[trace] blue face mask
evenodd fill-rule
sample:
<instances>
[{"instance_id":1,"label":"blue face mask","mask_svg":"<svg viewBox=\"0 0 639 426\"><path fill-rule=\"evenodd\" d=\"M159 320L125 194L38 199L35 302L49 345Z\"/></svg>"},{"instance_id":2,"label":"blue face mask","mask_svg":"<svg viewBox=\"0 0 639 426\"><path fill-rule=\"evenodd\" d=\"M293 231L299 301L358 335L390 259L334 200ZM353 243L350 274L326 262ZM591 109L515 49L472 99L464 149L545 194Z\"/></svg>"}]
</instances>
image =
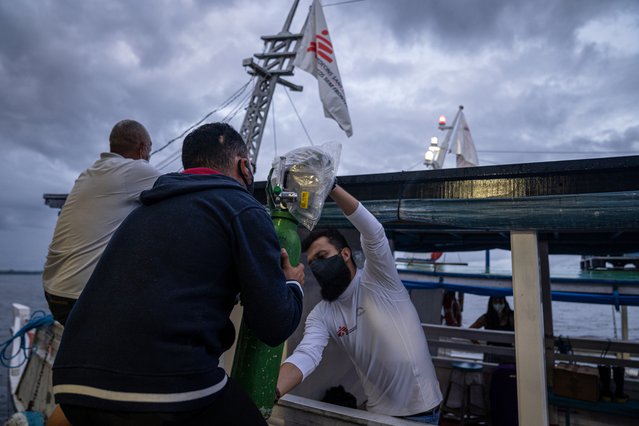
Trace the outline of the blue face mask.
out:
<instances>
[{"instance_id":1,"label":"blue face mask","mask_svg":"<svg viewBox=\"0 0 639 426\"><path fill-rule=\"evenodd\" d=\"M317 259L312 262L310 266L312 272L321 287L321 295L323 299L331 302L337 299L343 293L350 283L351 279L350 271L339 253L335 255L324 259Z\"/></svg>"}]
</instances>

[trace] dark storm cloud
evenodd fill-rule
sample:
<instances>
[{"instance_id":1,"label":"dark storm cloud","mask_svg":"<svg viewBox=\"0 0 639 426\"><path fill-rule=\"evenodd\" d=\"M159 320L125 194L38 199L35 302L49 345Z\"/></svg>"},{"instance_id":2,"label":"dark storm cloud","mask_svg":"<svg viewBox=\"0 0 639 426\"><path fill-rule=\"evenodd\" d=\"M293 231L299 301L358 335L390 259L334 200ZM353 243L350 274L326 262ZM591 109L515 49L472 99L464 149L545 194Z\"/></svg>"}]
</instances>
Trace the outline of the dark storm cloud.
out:
<instances>
[{"instance_id":1,"label":"dark storm cloud","mask_svg":"<svg viewBox=\"0 0 639 426\"><path fill-rule=\"evenodd\" d=\"M626 130L620 131L612 129L607 131L598 137L589 138L581 137L577 137L569 141L568 147L574 149L576 152L583 151L599 152L605 154L618 151L623 152L627 155L633 152L639 156L639 125L624 129Z\"/></svg>"},{"instance_id":2,"label":"dark storm cloud","mask_svg":"<svg viewBox=\"0 0 639 426\"><path fill-rule=\"evenodd\" d=\"M238 5L226 2L172 2L170 10L166 4L152 1L66 2L4 2L0 3L0 145L3 151L0 169L0 268L41 268L57 213L43 204L42 193L68 193L77 174L95 160L99 152L107 149L110 129L116 121L130 116L144 123L158 143L161 136L175 132L219 100L214 95L235 89L213 84L199 88L195 97L184 88L200 83L188 62L198 55L203 68L209 69L209 83L215 69L224 70L225 62L213 65L213 56L219 49L202 54L200 46L191 42L199 36L214 46L216 41L209 36L217 29L207 19L209 12L230 13L229 9Z\"/></svg>"},{"instance_id":3,"label":"dark storm cloud","mask_svg":"<svg viewBox=\"0 0 639 426\"><path fill-rule=\"evenodd\" d=\"M579 33L589 25L607 17L631 16L634 21L635 34L638 25L639 3L631 1L533 1L419 1L370 1L374 18L388 23L399 45L415 46L426 41L439 49L438 55L429 59L434 64L449 55L462 55L469 59L462 69L450 69L439 77L449 84L425 88L423 99L457 99L466 106L467 116L482 158L491 163L530 161L528 155L481 154L481 150L492 151L514 146L523 151L549 151L548 155L535 156L534 161L562 159L552 155L552 151L599 152L605 147L610 151L628 149L633 137L622 137L613 135L632 135L630 129L639 124L636 105L629 93L637 93L639 81L636 77L637 54L618 55L613 51L629 41L621 39L605 44L607 38L582 40ZM629 116L627 120L613 120L625 107ZM607 33L615 30L615 20L607 22ZM600 119L597 132L592 121L596 116ZM489 66L485 66L481 57L491 57ZM606 123L612 127L605 131ZM474 85L466 84L473 79Z\"/></svg>"},{"instance_id":4,"label":"dark storm cloud","mask_svg":"<svg viewBox=\"0 0 639 426\"><path fill-rule=\"evenodd\" d=\"M78 148L78 144L91 145L104 149L111 126L124 116L132 116L144 122L153 132L154 116L161 117L156 123L164 122L167 116L179 117L190 100L183 97L179 89L170 90L171 69L196 52L189 52L180 33L180 29L189 28L195 30L207 24L196 18L213 8L222 14L228 5L224 2L199 5L186 2L168 11L155 1L111 2L75 2L68 4L41 2L0 2L0 90L5 96L0 97L0 128L4 130L0 136L3 146L14 144L42 152L54 159L61 159L71 164L89 162L88 152Z\"/></svg>"},{"instance_id":5,"label":"dark storm cloud","mask_svg":"<svg viewBox=\"0 0 639 426\"><path fill-rule=\"evenodd\" d=\"M382 20L390 26L398 39L408 42L425 33L444 49L448 48L466 50L474 50L481 47L499 45L511 45L518 40L530 38L540 38L556 44L572 43L574 36L574 30L592 18L616 8L622 13L629 11L637 12L637 3L632 0L605 1L591 0L546 0L524 1L482 0L395 0L391 1L369 0L371 15L376 19Z\"/></svg>"}]
</instances>

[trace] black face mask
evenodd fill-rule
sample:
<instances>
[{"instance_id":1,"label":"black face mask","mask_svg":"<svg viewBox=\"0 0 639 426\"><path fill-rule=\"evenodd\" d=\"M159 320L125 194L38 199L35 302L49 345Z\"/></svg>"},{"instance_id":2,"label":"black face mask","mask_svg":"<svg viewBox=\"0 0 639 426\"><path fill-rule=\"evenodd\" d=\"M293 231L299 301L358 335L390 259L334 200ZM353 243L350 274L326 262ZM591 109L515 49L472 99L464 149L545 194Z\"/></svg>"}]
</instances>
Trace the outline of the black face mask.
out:
<instances>
[{"instance_id":1,"label":"black face mask","mask_svg":"<svg viewBox=\"0 0 639 426\"><path fill-rule=\"evenodd\" d=\"M254 176L253 176L250 164L249 165L247 160L247 169L248 169L251 176L251 180L250 185L242 172L242 168L241 166L242 160L241 160L239 161L238 162L238 171L243 181L248 192L252 195L254 194Z\"/></svg>"},{"instance_id":2,"label":"black face mask","mask_svg":"<svg viewBox=\"0 0 639 426\"><path fill-rule=\"evenodd\" d=\"M310 266L312 272L321 287L321 295L323 299L331 302L337 299L343 293L350 283L351 279L350 271L339 253L331 257L323 259L317 259L312 262Z\"/></svg>"}]
</instances>

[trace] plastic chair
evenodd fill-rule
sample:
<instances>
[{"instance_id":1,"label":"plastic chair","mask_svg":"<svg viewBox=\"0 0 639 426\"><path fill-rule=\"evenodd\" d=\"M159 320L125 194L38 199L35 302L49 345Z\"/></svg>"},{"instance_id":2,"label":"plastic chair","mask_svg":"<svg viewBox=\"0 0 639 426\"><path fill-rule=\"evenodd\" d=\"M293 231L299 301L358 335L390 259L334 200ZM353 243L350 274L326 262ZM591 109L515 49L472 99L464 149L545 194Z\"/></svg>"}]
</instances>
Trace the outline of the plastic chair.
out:
<instances>
[{"instance_id":1,"label":"plastic chair","mask_svg":"<svg viewBox=\"0 0 639 426\"><path fill-rule=\"evenodd\" d=\"M483 366L480 364L465 362L457 362L452 364L452 368L449 377L449 381L442 406L441 410L445 418L451 418L459 421L461 425L475 423L486 422L488 419L488 413L486 397L486 390L483 381Z\"/></svg>"}]
</instances>

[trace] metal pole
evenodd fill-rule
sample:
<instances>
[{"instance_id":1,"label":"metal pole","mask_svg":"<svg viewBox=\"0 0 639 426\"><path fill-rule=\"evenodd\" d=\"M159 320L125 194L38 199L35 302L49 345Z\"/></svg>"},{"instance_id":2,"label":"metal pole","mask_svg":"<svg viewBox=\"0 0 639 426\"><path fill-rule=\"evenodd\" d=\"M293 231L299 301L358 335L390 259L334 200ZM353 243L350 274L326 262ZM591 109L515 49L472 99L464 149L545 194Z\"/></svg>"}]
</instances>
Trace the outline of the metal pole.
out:
<instances>
[{"instance_id":1,"label":"metal pole","mask_svg":"<svg viewBox=\"0 0 639 426\"><path fill-rule=\"evenodd\" d=\"M628 310L627 305L621 305L621 333L622 339L626 341L629 340L628 325ZM630 359L630 353L622 353L621 358L624 359Z\"/></svg>"},{"instance_id":2,"label":"metal pole","mask_svg":"<svg viewBox=\"0 0 639 426\"><path fill-rule=\"evenodd\" d=\"M549 249L547 241L540 241L538 244L538 249L540 269L541 287L541 295L543 315L544 338L546 375L547 384L552 386L552 373L554 365L554 343L553 339L554 335L552 309L552 298L550 278L549 259Z\"/></svg>"},{"instance_id":3,"label":"metal pole","mask_svg":"<svg viewBox=\"0 0 639 426\"><path fill-rule=\"evenodd\" d=\"M257 64L252 58L248 58L243 61L243 65L249 68L248 73L255 75L257 79L247 107L245 116L239 132L247 145L249 152L249 158L255 172L260 146L272 99L276 86L279 82L292 90L301 91L302 87L289 82L281 77L293 75L293 64L299 41L303 34L292 34L288 31L292 22L299 0L295 0L290 10L281 32L274 36L262 36L265 43L265 52L253 55L261 62Z\"/></svg>"},{"instance_id":4,"label":"metal pole","mask_svg":"<svg viewBox=\"0 0 639 426\"><path fill-rule=\"evenodd\" d=\"M627 340L629 339L628 330L628 310L626 305L622 305L621 308L621 322L622 338L623 340Z\"/></svg>"},{"instance_id":5,"label":"metal pole","mask_svg":"<svg viewBox=\"0 0 639 426\"><path fill-rule=\"evenodd\" d=\"M297 8L299 3L299 0L294 0L294 2L290 10L287 18L282 29L282 32L290 32L290 27Z\"/></svg>"},{"instance_id":6,"label":"metal pole","mask_svg":"<svg viewBox=\"0 0 639 426\"><path fill-rule=\"evenodd\" d=\"M443 130L447 130L447 132L443 142L440 145L440 149L436 157L432 163L438 166L433 168L443 168L446 156L449 150L449 146L452 133L458 121L464 107L460 105L456 115L451 126L440 126L439 129L443 131Z\"/></svg>"}]
</instances>

